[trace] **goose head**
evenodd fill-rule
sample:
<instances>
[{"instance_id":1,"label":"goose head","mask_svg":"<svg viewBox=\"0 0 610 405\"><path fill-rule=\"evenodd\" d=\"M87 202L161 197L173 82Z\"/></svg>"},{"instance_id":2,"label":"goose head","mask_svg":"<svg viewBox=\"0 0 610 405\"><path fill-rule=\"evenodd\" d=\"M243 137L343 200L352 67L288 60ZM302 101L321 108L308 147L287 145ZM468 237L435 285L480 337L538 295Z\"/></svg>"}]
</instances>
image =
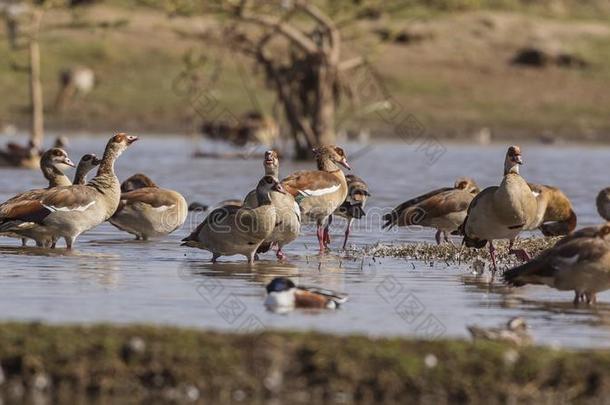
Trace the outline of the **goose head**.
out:
<instances>
[{"instance_id":1,"label":"goose head","mask_svg":"<svg viewBox=\"0 0 610 405\"><path fill-rule=\"evenodd\" d=\"M519 174L519 165L523 164L520 147L513 145L508 148L506 155L504 169L504 174L513 173Z\"/></svg>"},{"instance_id":2,"label":"goose head","mask_svg":"<svg viewBox=\"0 0 610 405\"><path fill-rule=\"evenodd\" d=\"M279 168L279 160L277 152L272 150L267 150L264 155L264 167L266 175L273 175L277 176Z\"/></svg>"},{"instance_id":3,"label":"goose head","mask_svg":"<svg viewBox=\"0 0 610 405\"><path fill-rule=\"evenodd\" d=\"M62 149L58 148L52 148L44 153L41 158L41 166L43 167L54 168L62 172L66 170L70 167L75 167L75 165L69 157L66 151Z\"/></svg>"},{"instance_id":4,"label":"goose head","mask_svg":"<svg viewBox=\"0 0 610 405\"><path fill-rule=\"evenodd\" d=\"M346 154L343 148L333 145L327 145L317 148L312 149L317 161L319 170L327 170L332 168L327 167L330 162L333 166L337 164L342 166L349 170L352 170L348 163Z\"/></svg>"},{"instance_id":5,"label":"goose head","mask_svg":"<svg viewBox=\"0 0 610 405\"><path fill-rule=\"evenodd\" d=\"M474 195L479 194L480 190L477 184L472 178L466 177L460 177L455 181L454 185L454 188L463 190Z\"/></svg>"},{"instance_id":6,"label":"goose head","mask_svg":"<svg viewBox=\"0 0 610 405\"><path fill-rule=\"evenodd\" d=\"M287 194L284 188L279 181L272 176L266 175L259 182L257 186L257 192L260 194L268 195L271 191L275 191L280 193Z\"/></svg>"},{"instance_id":7,"label":"goose head","mask_svg":"<svg viewBox=\"0 0 610 405\"><path fill-rule=\"evenodd\" d=\"M83 171L87 173L97 166L101 163L101 159L97 158L98 157L94 154L85 154L81 158L77 167L77 171Z\"/></svg>"},{"instance_id":8,"label":"goose head","mask_svg":"<svg viewBox=\"0 0 610 405\"><path fill-rule=\"evenodd\" d=\"M136 136L129 135L125 133L118 133L110 139L108 143L106 148L109 153L115 158L119 156L132 144L138 140L138 137Z\"/></svg>"}]
</instances>

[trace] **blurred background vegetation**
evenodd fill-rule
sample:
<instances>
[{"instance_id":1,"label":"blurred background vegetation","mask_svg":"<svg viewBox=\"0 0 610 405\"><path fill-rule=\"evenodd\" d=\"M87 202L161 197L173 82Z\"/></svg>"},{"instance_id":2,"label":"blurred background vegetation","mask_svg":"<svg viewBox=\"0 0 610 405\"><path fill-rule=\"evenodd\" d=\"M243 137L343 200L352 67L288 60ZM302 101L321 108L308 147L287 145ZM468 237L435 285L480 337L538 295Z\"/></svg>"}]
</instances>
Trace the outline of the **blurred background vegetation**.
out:
<instances>
[{"instance_id":1,"label":"blurred background vegetation","mask_svg":"<svg viewBox=\"0 0 610 405\"><path fill-rule=\"evenodd\" d=\"M490 131L494 138L512 137L552 140L560 137L594 141L610 140L610 4L607 0L441 0L388 1L344 0L315 2L340 24L344 56L364 55L392 99L437 136L462 140L478 139ZM177 90L177 81L188 77L195 92L204 92L236 116L257 108L274 116L274 94L269 91L259 70L248 60L222 44L217 35L228 20L212 10L217 1L171 0L111 0L94 2L84 7L57 7L46 10L41 33L42 80L45 98L46 128L64 131L98 131L127 130L186 134L196 131L202 120L213 118L194 110L188 91ZM27 52L11 49L3 31L0 38L0 129L10 124L26 130L29 118L28 76L14 67L27 64ZM59 112L53 106L60 86L58 76L61 69L83 65L95 70L96 86L89 94L78 96ZM338 130L367 131L377 135L393 136L393 126L363 105L344 104L338 112Z\"/></svg>"}]
</instances>

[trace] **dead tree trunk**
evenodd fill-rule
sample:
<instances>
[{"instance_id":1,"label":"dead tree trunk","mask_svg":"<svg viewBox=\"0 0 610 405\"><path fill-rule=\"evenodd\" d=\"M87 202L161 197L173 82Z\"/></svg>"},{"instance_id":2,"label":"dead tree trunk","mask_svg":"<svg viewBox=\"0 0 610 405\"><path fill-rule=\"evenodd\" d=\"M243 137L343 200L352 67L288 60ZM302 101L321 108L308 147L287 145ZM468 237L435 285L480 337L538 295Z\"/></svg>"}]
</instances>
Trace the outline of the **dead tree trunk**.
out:
<instances>
[{"instance_id":1,"label":"dead tree trunk","mask_svg":"<svg viewBox=\"0 0 610 405\"><path fill-rule=\"evenodd\" d=\"M42 146L44 134L43 107L44 108L42 88L40 76L40 53L38 37L42 15L41 11L37 10L33 12L31 37L29 43L29 75L30 93L31 115L31 142L37 149Z\"/></svg>"}]
</instances>

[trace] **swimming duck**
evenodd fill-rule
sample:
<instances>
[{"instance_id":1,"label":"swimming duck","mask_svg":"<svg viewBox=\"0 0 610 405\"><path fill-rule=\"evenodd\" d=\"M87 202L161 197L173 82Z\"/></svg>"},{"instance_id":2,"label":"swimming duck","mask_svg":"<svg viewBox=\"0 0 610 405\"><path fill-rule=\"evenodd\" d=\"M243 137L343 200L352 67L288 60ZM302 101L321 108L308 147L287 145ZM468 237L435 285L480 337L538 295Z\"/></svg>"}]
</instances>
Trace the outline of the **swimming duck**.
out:
<instances>
[{"instance_id":1,"label":"swimming duck","mask_svg":"<svg viewBox=\"0 0 610 405\"><path fill-rule=\"evenodd\" d=\"M438 229L435 236L437 244L441 245L441 238L450 243L448 234L456 231L465 220L468 207L474 198L480 191L475 181L471 178L461 177L456 180L453 188L449 187L437 189L402 203L390 213L383 216L385 223L382 227L390 229L395 226L407 226L416 225Z\"/></svg>"},{"instance_id":2,"label":"swimming duck","mask_svg":"<svg viewBox=\"0 0 610 405\"><path fill-rule=\"evenodd\" d=\"M65 239L68 250L72 248L75 240L82 233L108 220L114 213L119 205L120 197L120 184L114 172L114 162L133 142L137 141L137 137L119 133L111 138L107 144L97 175L87 185L76 185L57 187L45 190L33 198L19 201L0 214L0 232L13 232L37 240L44 240L43 246L48 246L60 237Z\"/></svg>"},{"instance_id":3,"label":"swimming duck","mask_svg":"<svg viewBox=\"0 0 610 405\"><path fill-rule=\"evenodd\" d=\"M610 237L610 223L598 226L583 228L561 240L553 247L543 252L537 257L527 263L506 271L503 276L504 280L507 284L519 287L528 284L543 284L562 291L571 290L575 292L574 304L577 305L584 300L589 304L595 304L597 292L604 291L610 288Z\"/></svg>"},{"instance_id":4,"label":"swimming duck","mask_svg":"<svg viewBox=\"0 0 610 405\"><path fill-rule=\"evenodd\" d=\"M257 249L275 228L276 220L276 213L275 208L272 204L270 195L271 191L285 192L280 183L271 176L264 176L257 185L257 198L260 206L253 208L230 205L214 209L190 235L184 239L182 246L192 247L207 250L213 253L212 262L215 262L221 256L240 254L246 256L249 263L253 263Z\"/></svg>"},{"instance_id":5,"label":"swimming duck","mask_svg":"<svg viewBox=\"0 0 610 405\"><path fill-rule=\"evenodd\" d=\"M329 145L314 149L318 171L299 171L294 173L282 180L282 184L300 206L302 223L315 223L317 227L317 236L319 244L320 253L323 253L330 243L329 228L332 218L332 214L345 200L348 190L345 176L339 165L351 170L347 162L346 154L342 148L333 145Z\"/></svg>"},{"instance_id":6,"label":"swimming duck","mask_svg":"<svg viewBox=\"0 0 610 405\"><path fill-rule=\"evenodd\" d=\"M467 326L467 328L471 334L473 340L487 340L510 343L518 346L525 345L529 345L532 343L532 339L528 332L528 325L522 317L514 317L509 320L505 326L499 327L486 328L475 325Z\"/></svg>"},{"instance_id":7,"label":"swimming duck","mask_svg":"<svg viewBox=\"0 0 610 405\"><path fill-rule=\"evenodd\" d=\"M351 225L354 219L360 219L366 215L364 209L367 200L370 195L366 182L359 177L349 173L346 178L348 189L348 193L344 202L333 213L344 218L347 220L346 229L344 235L343 250L345 250L350 233Z\"/></svg>"},{"instance_id":8,"label":"swimming duck","mask_svg":"<svg viewBox=\"0 0 610 405\"><path fill-rule=\"evenodd\" d=\"M532 183L528 183L531 190L537 201L537 214L532 223L530 223L526 229L531 230L538 228L545 236L559 236L566 235L573 231L577 225L577 217L574 211L571 203L567 196L558 188L546 185Z\"/></svg>"},{"instance_id":9,"label":"swimming duck","mask_svg":"<svg viewBox=\"0 0 610 405\"><path fill-rule=\"evenodd\" d=\"M167 235L180 228L184 223L188 214L187 202L181 194L172 190L159 188L151 179L142 174L136 174L125 181L121 186L121 190L132 190L122 192L120 203L116 211L109 221L112 225L121 230L135 235L137 240L147 240L152 237L159 237Z\"/></svg>"},{"instance_id":10,"label":"swimming duck","mask_svg":"<svg viewBox=\"0 0 610 405\"><path fill-rule=\"evenodd\" d=\"M468 208L466 217L461 229L464 235L463 242L467 247L481 248L488 244L493 266L494 274L497 269L493 241L499 239L510 239L509 253L514 254L522 260L529 260L529 255L523 249L513 249L514 240L522 230L526 228L528 224L532 223L537 214L537 201L526 181L519 175L519 167L523 162L520 147L512 146L507 149L504 167L504 176L500 185L486 188L474 198Z\"/></svg>"},{"instance_id":11,"label":"swimming duck","mask_svg":"<svg viewBox=\"0 0 610 405\"><path fill-rule=\"evenodd\" d=\"M265 306L271 310L278 312L282 312L296 308L329 309L335 309L346 302L349 297L345 294L312 287L297 287L290 279L283 277L276 277L266 286L267 296L265 302Z\"/></svg>"},{"instance_id":12,"label":"swimming duck","mask_svg":"<svg viewBox=\"0 0 610 405\"><path fill-rule=\"evenodd\" d=\"M282 250L284 246L290 243L296 239L300 233L301 217L300 208L292 195L285 193L272 192L270 195L271 201L276 210L276 225L272 233L260 246L257 253L263 253L269 250L272 245L277 247L276 257L281 260L286 257ZM279 158L275 151L270 150L265 152L264 162L265 175L269 175L278 181L279 175ZM255 189L248 194L244 200L244 207L255 208L259 205Z\"/></svg>"}]
</instances>

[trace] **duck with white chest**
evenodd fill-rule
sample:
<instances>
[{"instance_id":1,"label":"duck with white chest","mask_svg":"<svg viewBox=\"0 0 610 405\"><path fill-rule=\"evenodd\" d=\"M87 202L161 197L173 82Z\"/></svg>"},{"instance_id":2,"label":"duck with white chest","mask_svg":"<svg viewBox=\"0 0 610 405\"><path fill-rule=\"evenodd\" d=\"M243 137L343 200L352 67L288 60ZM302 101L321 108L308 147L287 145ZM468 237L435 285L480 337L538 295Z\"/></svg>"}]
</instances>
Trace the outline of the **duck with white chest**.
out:
<instances>
[{"instance_id":1,"label":"duck with white chest","mask_svg":"<svg viewBox=\"0 0 610 405\"><path fill-rule=\"evenodd\" d=\"M346 302L349 298L346 294L315 287L297 287L290 279L283 277L276 277L266 286L267 296L265 302L265 306L270 310L276 312L286 312L296 308L325 309L335 309Z\"/></svg>"}]
</instances>

